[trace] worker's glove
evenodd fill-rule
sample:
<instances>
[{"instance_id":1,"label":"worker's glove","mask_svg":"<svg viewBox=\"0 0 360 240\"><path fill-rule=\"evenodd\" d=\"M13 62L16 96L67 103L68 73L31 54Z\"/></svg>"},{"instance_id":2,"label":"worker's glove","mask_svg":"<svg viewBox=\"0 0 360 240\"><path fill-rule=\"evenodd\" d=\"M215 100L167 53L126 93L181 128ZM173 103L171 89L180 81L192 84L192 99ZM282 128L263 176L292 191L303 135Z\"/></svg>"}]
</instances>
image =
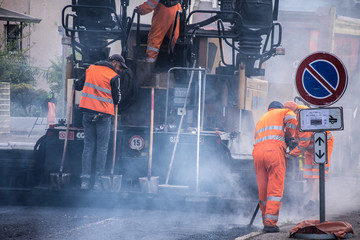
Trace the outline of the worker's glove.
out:
<instances>
[{"instance_id":1,"label":"worker's glove","mask_svg":"<svg viewBox=\"0 0 360 240\"><path fill-rule=\"evenodd\" d=\"M292 155L288 154L286 155L286 159L290 161L294 161L298 159L297 156Z\"/></svg>"},{"instance_id":2,"label":"worker's glove","mask_svg":"<svg viewBox=\"0 0 360 240\"><path fill-rule=\"evenodd\" d=\"M294 138L286 138L285 141L286 145L289 150L290 153L298 144L297 140Z\"/></svg>"}]
</instances>

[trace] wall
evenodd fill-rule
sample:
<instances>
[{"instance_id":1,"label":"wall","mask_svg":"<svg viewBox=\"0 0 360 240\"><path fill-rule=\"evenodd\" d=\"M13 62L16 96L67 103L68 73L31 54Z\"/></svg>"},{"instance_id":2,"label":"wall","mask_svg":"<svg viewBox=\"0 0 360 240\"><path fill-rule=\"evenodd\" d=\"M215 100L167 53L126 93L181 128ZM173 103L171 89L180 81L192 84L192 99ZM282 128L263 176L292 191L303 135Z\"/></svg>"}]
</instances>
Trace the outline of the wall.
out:
<instances>
[{"instance_id":1,"label":"wall","mask_svg":"<svg viewBox=\"0 0 360 240\"><path fill-rule=\"evenodd\" d=\"M58 32L58 26L61 26L61 16L63 7L71 4L71 0L2 0L0 3L0 7L13 11L29 15L41 19L40 24L32 24L24 30L24 36L28 36L30 30L31 36L24 39L23 45L23 49L27 49L30 48L29 54L31 61L31 65L39 67L41 69L46 70L51 64L50 60L56 60L57 57L62 57L62 51L61 36ZM131 17L133 11L136 6L144 2L143 0L131 0L128 9L128 15ZM152 13L141 17L141 23L150 23L152 15ZM42 79L38 79L38 88L48 89L46 81ZM0 29L1 37L3 37L5 21L1 21L0 24ZM120 44L116 44L116 48L120 51ZM120 0L116 0L117 5L119 5ZM116 13L119 13L119 8Z\"/></svg>"}]
</instances>

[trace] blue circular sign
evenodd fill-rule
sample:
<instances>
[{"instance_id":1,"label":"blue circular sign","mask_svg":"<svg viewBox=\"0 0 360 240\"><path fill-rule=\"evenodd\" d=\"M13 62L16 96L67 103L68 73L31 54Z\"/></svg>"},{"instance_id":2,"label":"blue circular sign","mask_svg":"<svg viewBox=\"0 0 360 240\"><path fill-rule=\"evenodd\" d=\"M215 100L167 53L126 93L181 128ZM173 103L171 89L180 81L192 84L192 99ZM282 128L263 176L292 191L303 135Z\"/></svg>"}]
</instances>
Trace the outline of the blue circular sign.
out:
<instances>
[{"instance_id":1,"label":"blue circular sign","mask_svg":"<svg viewBox=\"0 0 360 240\"><path fill-rule=\"evenodd\" d=\"M335 56L329 53L323 52L317 52L310 55L301 62L297 70L296 77L296 83L297 89L301 97L307 102L314 105L321 106L330 105L338 101L345 91L347 86L347 73L346 69L340 60Z\"/></svg>"}]
</instances>

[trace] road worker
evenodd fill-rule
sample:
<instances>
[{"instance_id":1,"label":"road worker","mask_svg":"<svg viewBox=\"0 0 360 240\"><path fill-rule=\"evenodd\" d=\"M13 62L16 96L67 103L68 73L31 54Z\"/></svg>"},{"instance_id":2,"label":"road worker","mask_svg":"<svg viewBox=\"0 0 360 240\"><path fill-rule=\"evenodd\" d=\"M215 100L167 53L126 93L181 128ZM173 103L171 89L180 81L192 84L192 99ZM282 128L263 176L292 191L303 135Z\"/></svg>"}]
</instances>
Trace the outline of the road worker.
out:
<instances>
[{"instance_id":1,"label":"road worker","mask_svg":"<svg viewBox=\"0 0 360 240\"><path fill-rule=\"evenodd\" d=\"M318 205L319 191L319 186L318 182L319 176L319 165L314 163L313 138L313 132L300 132L298 126L296 133L296 137L298 141L298 146L291 151L288 156L290 158L296 158L301 155L304 156L303 177L306 180L308 192L309 202L304 206L304 210L311 211L311 212L316 210ZM327 157L328 161L325 165L325 177L327 177L329 169L330 160L332 152L334 139L331 132L327 130ZM292 101L287 101L289 102L284 103L284 107L293 111L297 115L297 119L299 119L299 109L305 109L309 107L303 105L299 105Z\"/></svg>"},{"instance_id":2,"label":"road worker","mask_svg":"<svg viewBox=\"0 0 360 240\"><path fill-rule=\"evenodd\" d=\"M278 232L279 230L277 225L283 192L286 168L286 149L287 147L285 142L286 138L293 138L298 124L295 113L288 109L283 109L283 105L279 101L274 101L269 104L268 112L263 115L258 122L255 129L255 137L253 155L258 186L259 196L259 203L262 214L264 228L264 232Z\"/></svg>"},{"instance_id":3,"label":"road worker","mask_svg":"<svg viewBox=\"0 0 360 240\"><path fill-rule=\"evenodd\" d=\"M124 58L118 54L114 54L106 61L101 61L97 62L93 65L89 66L83 78L79 79L75 84L76 90L82 90L82 94L79 107L83 110L84 146L82 157L81 188L85 190L90 189L91 164L95 148L96 164L96 168L95 182L93 188L95 190L102 190L101 176L105 175L105 167L107 156L109 140L110 136L111 118L114 114L114 106L118 105L121 99L120 80L119 74L123 69L127 69Z\"/></svg>"},{"instance_id":4,"label":"road worker","mask_svg":"<svg viewBox=\"0 0 360 240\"><path fill-rule=\"evenodd\" d=\"M147 56L144 69L148 77L153 68L159 53L160 47L162 43L165 36L169 36L168 37L170 41L172 36L171 49L174 47L179 35L179 16L176 24L176 28L172 37L173 30L175 23L176 13L181 10L180 0L148 0L140 5L135 8L135 9L140 15L144 15L154 11L152 19L151 28L148 35L147 48L146 52Z\"/></svg>"}]
</instances>

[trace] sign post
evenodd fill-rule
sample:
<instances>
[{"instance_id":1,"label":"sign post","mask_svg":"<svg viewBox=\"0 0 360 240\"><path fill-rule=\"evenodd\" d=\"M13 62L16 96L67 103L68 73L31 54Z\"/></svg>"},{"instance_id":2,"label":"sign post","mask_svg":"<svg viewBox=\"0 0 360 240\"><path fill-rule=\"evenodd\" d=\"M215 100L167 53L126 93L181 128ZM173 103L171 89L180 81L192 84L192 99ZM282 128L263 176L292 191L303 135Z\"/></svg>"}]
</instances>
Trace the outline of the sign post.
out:
<instances>
[{"instance_id":1,"label":"sign post","mask_svg":"<svg viewBox=\"0 0 360 240\"><path fill-rule=\"evenodd\" d=\"M325 220L325 171L324 167L327 162L328 162L327 155L327 133L325 132L315 132L313 136L314 148L314 163L320 164L319 165L319 182L320 214L320 222L324 222Z\"/></svg>"},{"instance_id":2,"label":"sign post","mask_svg":"<svg viewBox=\"0 0 360 240\"><path fill-rule=\"evenodd\" d=\"M314 150L314 164L319 164L319 193L320 199L319 203L320 213L320 222L325 222L325 165L328 161L327 156L327 131L334 130L343 130L343 121L342 108L323 108L332 104L339 100L346 90L348 80L346 69L341 61L334 55L324 52L315 52L304 59L300 64L296 73L296 86L299 94L305 101L311 104L322 108L300 109L299 114L299 127L300 131L309 131L314 132L313 136Z\"/></svg>"}]
</instances>

